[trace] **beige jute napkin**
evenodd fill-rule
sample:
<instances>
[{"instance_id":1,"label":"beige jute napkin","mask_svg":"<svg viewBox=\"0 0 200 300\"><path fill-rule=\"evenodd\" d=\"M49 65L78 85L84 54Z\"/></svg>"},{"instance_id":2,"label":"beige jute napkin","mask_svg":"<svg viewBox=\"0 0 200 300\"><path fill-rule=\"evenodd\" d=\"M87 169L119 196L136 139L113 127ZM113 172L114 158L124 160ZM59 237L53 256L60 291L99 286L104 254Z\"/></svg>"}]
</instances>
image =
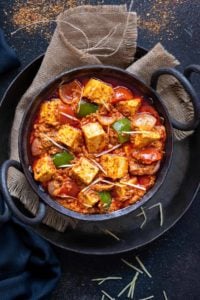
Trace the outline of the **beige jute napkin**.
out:
<instances>
[{"instance_id":1,"label":"beige jute napkin","mask_svg":"<svg viewBox=\"0 0 200 300\"><path fill-rule=\"evenodd\" d=\"M137 17L135 12L127 12L126 5L114 6L108 6L82 6L70 9L59 15L57 27L55 31L40 68L36 76L31 85L20 101L17 107L13 124L11 135L11 149L10 158L19 160L18 153L18 134L21 120L25 110L29 103L46 83L60 73L76 67L91 64L105 64L114 65L123 68L128 68L128 71L137 75L148 84L151 76L152 72L162 67L175 67L179 62L163 48L161 44L157 44L148 54L133 64L136 49L137 33ZM8 186L12 196L19 198L26 208L35 215L37 212L39 200L37 196L32 190L22 173L14 169L10 169L8 179ZM161 93L164 100L166 95L166 103L170 100L177 105L187 102L186 98L182 99L182 91L181 87L175 88L176 83L168 75L167 81L161 79L158 89ZM45 217L43 223L59 231L64 232L68 225L75 227L78 221L69 218L62 215L47 207L47 212Z\"/></svg>"},{"instance_id":2,"label":"beige jute napkin","mask_svg":"<svg viewBox=\"0 0 200 300\"><path fill-rule=\"evenodd\" d=\"M193 105L190 98L181 85L174 77L168 75L164 75L160 77L158 82L157 91L161 97L165 104L167 108L170 115L175 119L183 123L187 123L188 121L193 119L194 114ZM133 73L143 80L149 86L152 73L161 68L170 67L175 67L179 65L179 61L175 59L175 57L165 50L163 46L159 42L143 57L137 61L127 68L128 71ZM174 129L174 134L175 140L179 141L187 137L193 133L193 131L182 131Z\"/></svg>"}]
</instances>

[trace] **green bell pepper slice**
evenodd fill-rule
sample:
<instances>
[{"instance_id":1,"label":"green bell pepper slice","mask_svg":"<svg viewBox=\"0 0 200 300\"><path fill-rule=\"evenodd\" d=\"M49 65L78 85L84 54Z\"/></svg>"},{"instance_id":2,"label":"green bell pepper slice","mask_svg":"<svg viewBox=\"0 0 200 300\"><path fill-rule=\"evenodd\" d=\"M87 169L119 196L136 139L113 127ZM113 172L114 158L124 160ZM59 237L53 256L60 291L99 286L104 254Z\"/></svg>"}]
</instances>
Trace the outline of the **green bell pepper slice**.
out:
<instances>
[{"instance_id":1,"label":"green bell pepper slice","mask_svg":"<svg viewBox=\"0 0 200 300\"><path fill-rule=\"evenodd\" d=\"M129 141L130 137L129 134L126 134L122 132L125 131L131 131L131 121L127 118L123 118L115 122L112 126L115 131L117 131L118 135L118 139L120 143L124 143L128 141Z\"/></svg>"},{"instance_id":2,"label":"green bell pepper slice","mask_svg":"<svg viewBox=\"0 0 200 300\"><path fill-rule=\"evenodd\" d=\"M74 156L70 153L66 151L62 151L64 152L57 153L54 155L52 159L53 159L53 162L56 167L59 167L63 165L69 164L71 161L72 160L74 159Z\"/></svg>"},{"instance_id":3,"label":"green bell pepper slice","mask_svg":"<svg viewBox=\"0 0 200 300\"><path fill-rule=\"evenodd\" d=\"M96 104L90 103L83 100L81 100L79 105L79 109L77 114L79 118L80 117L84 117L88 115L97 111L99 106Z\"/></svg>"},{"instance_id":4,"label":"green bell pepper slice","mask_svg":"<svg viewBox=\"0 0 200 300\"><path fill-rule=\"evenodd\" d=\"M106 208L109 208L110 204L111 204L112 200L111 194L107 191L102 191L98 193L100 194L99 195L101 200Z\"/></svg>"}]
</instances>

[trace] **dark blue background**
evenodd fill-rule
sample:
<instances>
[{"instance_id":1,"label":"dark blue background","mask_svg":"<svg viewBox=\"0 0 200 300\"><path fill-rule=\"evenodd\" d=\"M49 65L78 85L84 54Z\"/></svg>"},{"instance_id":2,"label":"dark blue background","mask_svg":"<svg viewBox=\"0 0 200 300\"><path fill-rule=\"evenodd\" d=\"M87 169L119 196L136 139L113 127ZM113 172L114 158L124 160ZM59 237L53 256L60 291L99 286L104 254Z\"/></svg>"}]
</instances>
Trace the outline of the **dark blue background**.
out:
<instances>
[{"instance_id":1,"label":"dark blue background","mask_svg":"<svg viewBox=\"0 0 200 300\"><path fill-rule=\"evenodd\" d=\"M174 228L167 232L166 234L150 245L136 252L132 252L122 256L94 257L75 254L55 248L61 261L63 271L63 275L60 283L52 296L52 299L91 300L101 299L101 288L106 290L114 297L120 289L132 279L134 273L119 260L123 257L130 261L134 262L134 255L138 254L152 274L153 278L151 279L146 276L140 276L137 283L135 299L139 299L154 295L156 300L164 299L162 295L162 290L166 290L169 299L182 300L200 300L200 294L200 204L198 196L189 210ZM200 63L200 0L181 0L161 1L164 2L172 2L171 8L174 12L176 20L169 23L167 28L165 28L156 34L149 30L139 29L139 44L144 47L149 48L159 41L181 61L181 69L192 63ZM15 48L23 67L38 55L44 52L48 44L48 39L44 38L40 28L33 34L22 31L11 37L10 33L15 30L10 19L13 7L17 1L0 1L0 10L1 14L0 25L4 30L9 44ZM135 0L133 9L144 18L156 1L139 0ZM123 281L110 282L99 287L96 283L90 281L93 278L110 276L108 275L123 276ZM19 69L0 77L0 97L19 70ZM104 3L124 3L124 1L107 1ZM160 18L159 22L163 22ZM53 30L53 26L49 30Z\"/></svg>"}]
</instances>

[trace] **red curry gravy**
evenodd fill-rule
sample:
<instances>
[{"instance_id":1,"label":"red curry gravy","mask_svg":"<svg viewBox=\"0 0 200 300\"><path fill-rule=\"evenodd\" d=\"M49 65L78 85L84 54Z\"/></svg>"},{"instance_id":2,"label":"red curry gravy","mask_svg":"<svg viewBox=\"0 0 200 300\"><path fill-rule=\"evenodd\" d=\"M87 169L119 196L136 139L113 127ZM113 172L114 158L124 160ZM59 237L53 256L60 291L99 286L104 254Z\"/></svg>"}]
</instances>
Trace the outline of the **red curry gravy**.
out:
<instances>
[{"instance_id":1,"label":"red curry gravy","mask_svg":"<svg viewBox=\"0 0 200 300\"><path fill-rule=\"evenodd\" d=\"M35 180L40 183L53 199L61 205L69 209L80 213L89 214L108 213L129 206L140 200L155 183L157 173L164 155L166 131L161 118L153 105L133 88L131 90L115 81L96 78L79 78L69 82L63 83L56 89L51 97L43 100L33 124L30 139L31 156L33 175Z\"/></svg>"}]
</instances>

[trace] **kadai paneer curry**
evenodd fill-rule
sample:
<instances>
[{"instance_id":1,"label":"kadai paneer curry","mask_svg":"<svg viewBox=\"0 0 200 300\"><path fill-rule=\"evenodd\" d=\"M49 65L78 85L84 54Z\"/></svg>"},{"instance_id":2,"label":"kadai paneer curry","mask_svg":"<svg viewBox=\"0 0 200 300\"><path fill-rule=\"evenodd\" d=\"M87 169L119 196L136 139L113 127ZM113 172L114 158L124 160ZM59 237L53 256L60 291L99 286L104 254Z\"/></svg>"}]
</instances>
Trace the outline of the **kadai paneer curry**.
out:
<instances>
[{"instance_id":1,"label":"kadai paneer curry","mask_svg":"<svg viewBox=\"0 0 200 300\"><path fill-rule=\"evenodd\" d=\"M31 161L34 178L51 197L62 206L77 212L87 214L96 214L107 213L118 210L131 205L140 200L155 183L157 173L164 155L166 132L162 119L149 100L124 86L110 81L97 78L79 78L69 82L60 84L52 96L43 100L33 124L30 136Z\"/></svg>"}]
</instances>

